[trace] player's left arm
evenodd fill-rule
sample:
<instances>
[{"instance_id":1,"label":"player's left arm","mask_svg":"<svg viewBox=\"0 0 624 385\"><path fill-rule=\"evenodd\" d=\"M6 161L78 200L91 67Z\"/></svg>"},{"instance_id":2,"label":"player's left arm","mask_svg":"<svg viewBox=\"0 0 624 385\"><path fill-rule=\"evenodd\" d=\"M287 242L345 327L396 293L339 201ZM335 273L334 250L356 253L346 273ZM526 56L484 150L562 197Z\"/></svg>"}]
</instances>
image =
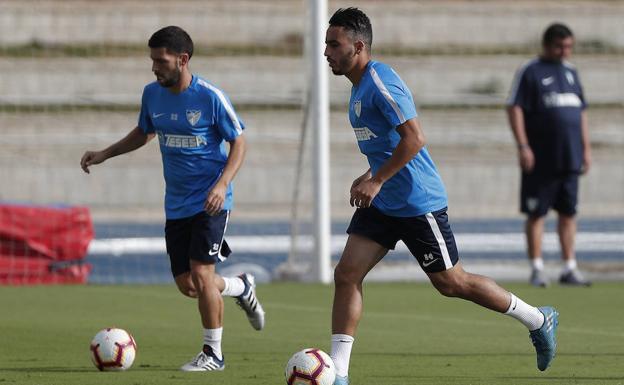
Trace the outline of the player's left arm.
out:
<instances>
[{"instance_id":1,"label":"player's left arm","mask_svg":"<svg viewBox=\"0 0 624 385\"><path fill-rule=\"evenodd\" d=\"M241 133L232 140L228 142L230 147L226 163L221 175L210 191L208 193L204 208L209 215L216 215L221 211L224 203L228 185L231 183L241 166L243 162L246 152L246 141L245 136Z\"/></svg>"},{"instance_id":2,"label":"player's left arm","mask_svg":"<svg viewBox=\"0 0 624 385\"><path fill-rule=\"evenodd\" d=\"M583 156L582 173L586 173L590 170L592 160L591 157L591 147L590 143L589 134L587 114L587 110L583 109L581 113L581 131L583 150Z\"/></svg>"},{"instance_id":3,"label":"player's left arm","mask_svg":"<svg viewBox=\"0 0 624 385\"><path fill-rule=\"evenodd\" d=\"M589 136L589 132L587 110L587 105L585 97L583 88L577 72L575 70L574 74L576 77L576 82L579 89L579 96L581 100L581 140L583 149L582 160L581 173L583 174L588 172L591 167L592 160L591 157L591 145Z\"/></svg>"},{"instance_id":4,"label":"player's left arm","mask_svg":"<svg viewBox=\"0 0 624 385\"><path fill-rule=\"evenodd\" d=\"M412 118L399 125L396 129L401 138L391 156L380 168L374 176L352 187L350 202L351 206L364 207L369 207L385 182L393 176L406 165L409 161L413 159L424 146L426 142L425 137L419 122L416 118Z\"/></svg>"}]
</instances>

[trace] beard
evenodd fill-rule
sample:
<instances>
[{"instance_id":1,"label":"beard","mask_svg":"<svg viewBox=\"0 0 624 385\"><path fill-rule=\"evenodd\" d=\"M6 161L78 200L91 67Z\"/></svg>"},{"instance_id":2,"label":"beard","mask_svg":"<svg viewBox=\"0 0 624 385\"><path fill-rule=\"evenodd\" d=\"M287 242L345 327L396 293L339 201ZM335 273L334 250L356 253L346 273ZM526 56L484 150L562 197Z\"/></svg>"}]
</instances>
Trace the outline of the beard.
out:
<instances>
[{"instance_id":1,"label":"beard","mask_svg":"<svg viewBox=\"0 0 624 385\"><path fill-rule=\"evenodd\" d=\"M332 73L335 75L344 75L343 71L339 68L331 68Z\"/></svg>"},{"instance_id":2,"label":"beard","mask_svg":"<svg viewBox=\"0 0 624 385\"><path fill-rule=\"evenodd\" d=\"M350 53L342 57L336 62L334 67L331 67L332 73L335 75L346 75L353 66L354 58L353 52L348 52Z\"/></svg>"},{"instance_id":3,"label":"beard","mask_svg":"<svg viewBox=\"0 0 624 385\"><path fill-rule=\"evenodd\" d=\"M181 69L177 68L168 74L161 74L159 80L157 75L157 79L158 83L163 87L167 88L175 86L180 80L181 74Z\"/></svg>"}]
</instances>

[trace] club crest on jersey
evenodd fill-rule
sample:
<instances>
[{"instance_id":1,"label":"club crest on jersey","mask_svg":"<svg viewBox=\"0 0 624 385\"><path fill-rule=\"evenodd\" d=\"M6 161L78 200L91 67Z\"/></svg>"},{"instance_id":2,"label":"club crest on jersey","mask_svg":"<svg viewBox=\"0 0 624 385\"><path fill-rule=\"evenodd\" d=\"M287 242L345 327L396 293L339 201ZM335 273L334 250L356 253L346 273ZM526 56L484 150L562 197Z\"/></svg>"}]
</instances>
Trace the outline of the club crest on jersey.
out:
<instances>
[{"instance_id":1,"label":"club crest on jersey","mask_svg":"<svg viewBox=\"0 0 624 385\"><path fill-rule=\"evenodd\" d=\"M193 126L195 126L199 120L201 116L201 110L186 110L186 117L188 122Z\"/></svg>"},{"instance_id":2,"label":"club crest on jersey","mask_svg":"<svg viewBox=\"0 0 624 385\"><path fill-rule=\"evenodd\" d=\"M574 85L575 83L574 77L572 73L570 71L566 71L566 77L570 85Z\"/></svg>"},{"instance_id":3,"label":"club crest on jersey","mask_svg":"<svg viewBox=\"0 0 624 385\"><path fill-rule=\"evenodd\" d=\"M356 115L359 118L361 114L361 102L362 101L358 100L354 102L353 108Z\"/></svg>"}]
</instances>

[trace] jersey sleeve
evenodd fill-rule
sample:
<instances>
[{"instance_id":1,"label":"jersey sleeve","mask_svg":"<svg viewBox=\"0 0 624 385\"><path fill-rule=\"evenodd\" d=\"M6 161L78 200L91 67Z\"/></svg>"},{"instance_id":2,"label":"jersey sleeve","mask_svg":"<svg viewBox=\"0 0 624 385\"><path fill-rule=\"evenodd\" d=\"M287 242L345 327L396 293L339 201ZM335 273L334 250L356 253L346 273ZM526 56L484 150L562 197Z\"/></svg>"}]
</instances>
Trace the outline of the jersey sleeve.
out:
<instances>
[{"instance_id":1,"label":"jersey sleeve","mask_svg":"<svg viewBox=\"0 0 624 385\"><path fill-rule=\"evenodd\" d=\"M389 123L394 127L398 126L417 116L415 105L410 91L404 83L394 71L389 68L384 75L382 79L376 71L371 72L372 77L376 88L373 98L374 103Z\"/></svg>"},{"instance_id":2,"label":"jersey sleeve","mask_svg":"<svg viewBox=\"0 0 624 385\"><path fill-rule=\"evenodd\" d=\"M237 136L241 135L245 127L242 121L238 117L228 97L221 91L217 89L214 89L215 96L214 101L214 110L217 126L220 133L224 140L229 141L234 140Z\"/></svg>"},{"instance_id":3,"label":"jersey sleeve","mask_svg":"<svg viewBox=\"0 0 624 385\"><path fill-rule=\"evenodd\" d=\"M138 127L142 129L142 131L146 134L155 132L154 126L151 119L148 109L146 101L147 97L147 89L144 89L142 97L141 108L138 121Z\"/></svg>"},{"instance_id":4,"label":"jersey sleeve","mask_svg":"<svg viewBox=\"0 0 624 385\"><path fill-rule=\"evenodd\" d=\"M529 110L531 107L532 86L530 78L530 73L527 69L527 66L523 66L516 72L507 102L507 106L518 106L524 110Z\"/></svg>"}]
</instances>

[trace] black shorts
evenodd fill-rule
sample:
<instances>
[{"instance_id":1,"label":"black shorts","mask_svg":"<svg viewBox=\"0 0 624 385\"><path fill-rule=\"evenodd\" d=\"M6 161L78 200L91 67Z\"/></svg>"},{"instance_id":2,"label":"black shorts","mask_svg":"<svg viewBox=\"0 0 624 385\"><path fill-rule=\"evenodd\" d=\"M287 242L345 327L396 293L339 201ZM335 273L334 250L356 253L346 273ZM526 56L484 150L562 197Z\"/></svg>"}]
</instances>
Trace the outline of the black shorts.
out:
<instances>
[{"instance_id":1,"label":"black shorts","mask_svg":"<svg viewBox=\"0 0 624 385\"><path fill-rule=\"evenodd\" d=\"M398 217L386 215L373 206L366 208L358 208L355 213L347 230L347 234L358 234L374 241L388 249L394 249L398 241L402 240L425 272L432 273L448 270L456 264L459 259L456 244L448 220L446 208L441 210L414 217Z\"/></svg>"},{"instance_id":2,"label":"black shorts","mask_svg":"<svg viewBox=\"0 0 624 385\"><path fill-rule=\"evenodd\" d=\"M541 217L547 214L548 211L551 207L561 214L572 216L576 214L579 174L570 174L558 176L545 176L532 173L530 174L522 173L521 188L521 212L527 214L532 217Z\"/></svg>"},{"instance_id":3,"label":"black shorts","mask_svg":"<svg viewBox=\"0 0 624 385\"><path fill-rule=\"evenodd\" d=\"M174 277L190 271L190 259L213 264L224 260L230 255L231 251L224 237L229 217L229 211L223 211L215 216L210 216L205 212L201 212L193 216L179 219L167 220L165 228L166 247L170 260L172 273Z\"/></svg>"}]
</instances>

